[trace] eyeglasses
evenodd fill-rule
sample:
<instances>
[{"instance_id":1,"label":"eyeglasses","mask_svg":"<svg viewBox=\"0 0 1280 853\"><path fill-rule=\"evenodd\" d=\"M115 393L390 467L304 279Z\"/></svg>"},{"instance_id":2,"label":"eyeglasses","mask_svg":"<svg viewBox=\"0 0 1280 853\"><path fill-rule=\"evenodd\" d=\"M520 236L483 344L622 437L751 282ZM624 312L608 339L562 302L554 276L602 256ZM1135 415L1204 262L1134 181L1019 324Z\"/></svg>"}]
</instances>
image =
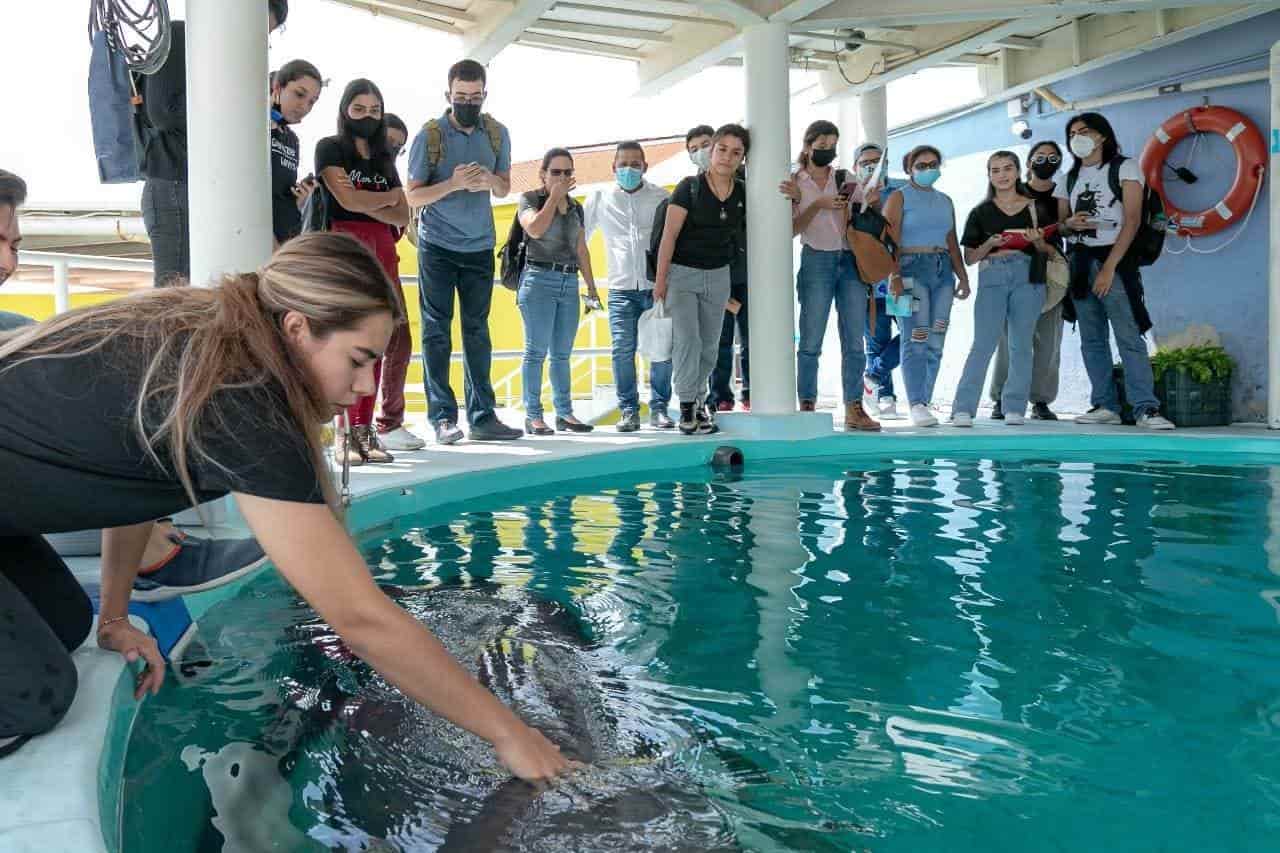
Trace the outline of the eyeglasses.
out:
<instances>
[{"instance_id":1,"label":"eyeglasses","mask_svg":"<svg viewBox=\"0 0 1280 853\"><path fill-rule=\"evenodd\" d=\"M468 96L450 96L450 100L454 103L465 105L478 105L482 104L488 93L479 93L479 94Z\"/></svg>"},{"instance_id":2,"label":"eyeglasses","mask_svg":"<svg viewBox=\"0 0 1280 853\"><path fill-rule=\"evenodd\" d=\"M1062 163L1062 158L1056 154L1046 155L1041 154L1032 158L1031 162L1034 164L1041 164L1048 163L1056 165Z\"/></svg>"},{"instance_id":3,"label":"eyeglasses","mask_svg":"<svg viewBox=\"0 0 1280 853\"><path fill-rule=\"evenodd\" d=\"M921 161L913 164L912 169L916 172L921 172L939 168L941 163L938 161Z\"/></svg>"},{"instance_id":4,"label":"eyeglasses","mask_svg":"<svg viewBox=\"0 0 1280 853\"><path fill-rule=\"evenodd\" d=\"M573 168L563 169L557 169L553 168L548 170L548 174L552 177L569 177L573 176L575 170Z\"/></svg>"}]
</instances>

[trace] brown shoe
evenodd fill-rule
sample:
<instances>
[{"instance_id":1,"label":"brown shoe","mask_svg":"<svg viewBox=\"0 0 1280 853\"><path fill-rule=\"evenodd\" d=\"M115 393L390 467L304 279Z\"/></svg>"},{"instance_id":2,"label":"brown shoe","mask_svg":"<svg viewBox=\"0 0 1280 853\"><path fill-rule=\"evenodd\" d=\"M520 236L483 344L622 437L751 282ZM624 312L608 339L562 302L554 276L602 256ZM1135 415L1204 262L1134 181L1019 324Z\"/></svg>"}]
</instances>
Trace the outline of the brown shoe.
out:
<instances>
[{"instance_id":1,"label":"brown shoe","mask_svg":"<svg viewBox=\"0 0 1280 853\"><path fill-rule=\"evenodd\" d=\"M382 447L374 430L370 425L352 426L352 433L355 445L363 457L364 461L370 464L382 464L394 462L394 457Z\"/></svg>"},{"instance_id":2,"label":"brown shoe","mask_svg":"<svg viewBox=\"0 0 1280 853\"><path fill-rule=\"evenodd\" d=\"M802 412L812 412L816 411L816 405L815 401L809 400L801 400L799 404L799 410Z\"/></svg>"},{"instance_id":3,"label":"brown shoe","mask_svg":"<svg viewBox=\"0 0 1280 853\"><path fill-rule=\"evenodd\" d=\"M345 457L346 463L349 467L358 467L364 464L365 460L357 444L351 437L351 433L339 428L335 428L334 435L333 457L336 465L342 467Z\"/></svg>"},{"instance_id":4,"label":"brown shoe","mask_svg":"<svg viewBox=\"0 0 1280 853\"><path fill-rule=\"evenodd\" d=\"M864 410L861 401L845 403L845 431L855 430L860 431L880 431L882 428L880 423L870 417Z\"/></svg>"}]
</instances>

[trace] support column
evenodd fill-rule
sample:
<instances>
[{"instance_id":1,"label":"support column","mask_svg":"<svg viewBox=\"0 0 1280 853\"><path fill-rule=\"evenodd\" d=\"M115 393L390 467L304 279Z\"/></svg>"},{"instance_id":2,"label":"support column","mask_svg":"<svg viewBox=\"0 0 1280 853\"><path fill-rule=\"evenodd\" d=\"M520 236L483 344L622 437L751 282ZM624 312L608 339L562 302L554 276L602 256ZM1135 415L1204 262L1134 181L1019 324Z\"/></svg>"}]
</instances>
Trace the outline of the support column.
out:
<instances>
[{"instance_id":1,"label":"support column","mask_svg":"<svg viewBox=\"0 0 1280 853\"><path fill-rule=\"evenodd\" d=\"M746 96L746 117L752 136L747 173L748 215L748 247L752 389L752 413L762 415L792 414L796 409L796 372L795 325L790 202L778 192L777 185L787 175L790 163L789 86L789 34L786 22L766 22L744 28Z\"/></svg>"},{"instance_id":2,"label":"support column","mask_svg":"<svg viewBox=\"0 0 1280 853\"><path fill-rule=\"evenodd\" d=\"M860 118L864 142L875 142L883 147L888 145L887 99L885 87L880 87L863 93L858 98Z\"/></svg>"},{"instance_id":3,"label":"support column","mask_svg":"<svg viewBox=\"0 0 1280 853\"><path fill-rule=\"evenodd\" d=\"M837 124L840 130L840 134L837 153L838 158L837 162L846 168L852 169L854 165L853 160L853 152L864 142L858 100L854 98L843 98L838 103L838 111Z\"/></svg>"},{"instance_id":4,"label":"support column","mask_svg":"<svg viewBox=\"0 0 1280 853\"><path fill-rule=\"evenodd\" d=\"M262 0L188 0L186 35L187 111L191 281L205 287L224 273L253 271L270 257L273 245L270 193L268 111L267 10Z\"/></svg>"},{"instance_id":5,"label":"support column","mask_svg":"<svg viewBox=\"0 0 1280 853\"><path fill-rule=\"evenodd\" d=\"M55 301L55 314L61 314L67 312L70 308L69 277L69 263L63 260L53 262L54 295Z\"/></svg>"},{"instance_id":6,"label":"support column","mask_svg":"<svg viewBox=\"0 0 1280 853\"><path fill-rule=\"evenodd\" d=\"M1277 133L1280 128L1280 41L1271 48L1270 66L1271 127L1272 131L1269 177L1270 221L1269 226L1269 304L1268 345L1268 376L1267 421L1270 429L1280 429L1280 189L1277 185L1277 171L1280 167L1280 148L1277 144Z\"/></svg>"}]
</instances>

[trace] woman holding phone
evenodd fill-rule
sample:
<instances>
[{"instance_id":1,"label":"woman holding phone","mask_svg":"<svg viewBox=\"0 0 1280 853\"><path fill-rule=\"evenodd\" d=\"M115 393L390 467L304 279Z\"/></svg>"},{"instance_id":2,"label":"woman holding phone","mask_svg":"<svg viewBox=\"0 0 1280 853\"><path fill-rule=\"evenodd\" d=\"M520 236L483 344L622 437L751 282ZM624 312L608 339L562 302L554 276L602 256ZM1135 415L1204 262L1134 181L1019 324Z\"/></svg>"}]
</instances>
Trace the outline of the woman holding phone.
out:
<instances>
[{"instance_id":1,"label":"woman holding phone","mask_svg":"<svg viewBox=\"0 0 1280 853\"><path fill-rule=\"evenodd\" d=\"M312 174L299 182L300 141L291 126L300 123L313 109L321 93L323 84L319 70L310 62L299 59L288 62L271 76L270 141L272 192L272 213L274 240L277 247L301 233L302 219L301 212L317 184Z\"/></svg>"},{"instance_id":2,"label":"woman holding phone","mask_svg":"<svg viewBox=\"0 0 1280 853\"><path fill-rule=\"evenodd\" d=\"M801 238L802 250L797 286L800 308L797 383L800 411L816 410L818 365L831 307L835 304L841 348L841 371L846 430L879 431L882 426L865 412L862 403L862 379L866 362L864 346L868 312L868 287L860 278L846 235L851 200L859 185L846 171L833 168L840 130L830 121L820 120L808 125L803 138L804 146L798 158L800 168L779 189L792 200L793 234ZM876 197L868 201L878 201L878 190L870 190Z\"/></svg>"}]
</instances>

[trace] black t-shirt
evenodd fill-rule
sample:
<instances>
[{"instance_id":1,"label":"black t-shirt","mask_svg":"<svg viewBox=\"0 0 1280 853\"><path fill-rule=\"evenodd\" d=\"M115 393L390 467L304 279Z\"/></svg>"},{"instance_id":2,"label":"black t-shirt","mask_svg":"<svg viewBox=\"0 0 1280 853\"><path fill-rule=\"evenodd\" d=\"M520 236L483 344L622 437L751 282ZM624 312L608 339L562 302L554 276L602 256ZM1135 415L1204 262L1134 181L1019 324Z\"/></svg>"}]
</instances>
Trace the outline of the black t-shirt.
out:
<instances>
[{"instance_id":1,"label":"black t-shirt","mask_svg":"<svg viewBox=\"0 0 1280 853\"><path fill-rule=\"evenodd\" d=\"M301 213L292 190L298 180L300 145L297 135L287 126L279 125L270 132L273 228L276 242L283 243L301 232Z\"/></svg>"},{"instance_id":2,"label":"black t-shirt","mask_svg":"<svg viewBox=\"0 0 1280 853\"><path fill-rule=\"evenodd\" d=\"M186 99L185 26L182 21L173 21L171 25L171 47L166 61L154 75L134 75L143 104L137 115L135 128L142 151L141 166L144 177L180 181L186 181L188 156L187 140Z\"/></svg>"},{"instance_id":3,"label":"black t-shirt","mask_svg":"<svg viewBox=\"0 0 1280 853\"><path fill-rule=\"evenodd\" d=\"M1003 231L1031 229L1034 225L1029 206L1013 216L1008 215L997 206L994 200L987 200L975 207L969 214L960 243L965 247L976 249L992 236ZM1057 202L1051 200L1035 199L1038 227L1043 228L1057 221ZM1045 281L1046 259L1032 245L1020 250L1032 258L1032 266L1030 276L1031 281L1041 283Z\"/></svg>"},{"instance_id":4,"label":"black t-shirt","mask_svg":"<svg viewBox=\"0 0 1280 853\"><path fill-rule=\"evenodd\" d=\"M136 340L120 336L95 351L71 358L33 360L5 370L15 357L0 362L0 478L6 493L0 504L0 535L29 535L135 524L173 514L191 506L164 446L160 447L161 468L146 454L132 418L143 371L150 360ZM204 503L234 491L278 500L323 503L319 476L300 429L291 429L282 389L260 386L216 391L198 426L205 450L214 461L192 457L188 466L198 498Z\"/></svg>"},{"instance_id":5,"label":"black t-shirt","mask_svg":"<svg viewBox=\"0 0 1280 853\"><path fill-rule=\"evenodd\" d=\"M322 175L324 169L335 166L345 170L355 190L378 192L392 191L401 187L401 181L392 161L386 160L369 160L361 157L352 149L348 149L339 136L323 138L317 145L315 155L315 167L317 175ZM333 197L330 206L330 218L335 220L377 222L374 218L363 213L348 211Z\"/></svg>"},{"instance_id":6,"label":"black t-shirt","mask_svg":"<svg viewBox=\"0 0 1280 853\"><path fill-rule=\"evenodd\" d=\"M745 231L746 201L745 183L736 180L729 198L722 202L709 187L705 172L696 176L683 179L676 187L670 202L688 211L686 220L677 238L672 261L679 265L700 269L716 269L732 264L738 249L741 233ZM696 205L693 198L693 186L696 181L699 185Z\"/></svg>"}]
</instances>

